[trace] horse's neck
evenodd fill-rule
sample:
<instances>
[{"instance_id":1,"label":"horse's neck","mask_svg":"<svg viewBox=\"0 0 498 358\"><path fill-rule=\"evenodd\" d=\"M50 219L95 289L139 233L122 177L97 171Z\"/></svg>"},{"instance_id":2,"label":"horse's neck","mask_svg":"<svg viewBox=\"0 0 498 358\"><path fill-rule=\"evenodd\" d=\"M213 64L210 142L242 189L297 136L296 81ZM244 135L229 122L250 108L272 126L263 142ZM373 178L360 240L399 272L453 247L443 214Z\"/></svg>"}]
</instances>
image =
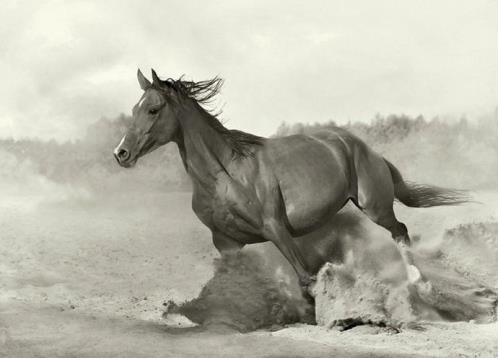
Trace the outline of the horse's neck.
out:
<instances>
[{"instance_id":1,"label":"horse's neck","mask_svg":"<svg viewBox=\"0 0 498 358\"><path fill-rule=\"evenodd\" d=\"M180 134L178 143L184 166L194 182L205 186L209 186L214 183L219 172L226 171L225 167L231 159L232 155L232 149L227 143L224 137L208 124L202 113L194 109L183 113L179 120L180 124Z\"/></svg>"}]
</instances>

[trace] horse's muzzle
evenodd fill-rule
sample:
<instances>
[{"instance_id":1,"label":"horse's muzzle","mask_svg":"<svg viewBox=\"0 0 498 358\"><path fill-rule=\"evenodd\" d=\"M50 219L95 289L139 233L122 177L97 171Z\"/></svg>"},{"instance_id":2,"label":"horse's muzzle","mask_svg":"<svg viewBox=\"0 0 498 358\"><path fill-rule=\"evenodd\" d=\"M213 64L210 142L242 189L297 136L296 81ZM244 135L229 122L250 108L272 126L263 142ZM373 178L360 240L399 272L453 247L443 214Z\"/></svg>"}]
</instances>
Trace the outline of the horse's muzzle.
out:
<instances>
[{"instance_id":1,"label":"horse's muzzle","mask_svg":"<svg viewBox=\"0 0 498 358\"><path fill-rule=\"evenodd\" d=\"M114 151L113 153L115 158L120 166L127 168L133 166L134 162L129 160L131 156L129 151L125 148L121 148L118 146Z\"/></svg>"}]
</instances>

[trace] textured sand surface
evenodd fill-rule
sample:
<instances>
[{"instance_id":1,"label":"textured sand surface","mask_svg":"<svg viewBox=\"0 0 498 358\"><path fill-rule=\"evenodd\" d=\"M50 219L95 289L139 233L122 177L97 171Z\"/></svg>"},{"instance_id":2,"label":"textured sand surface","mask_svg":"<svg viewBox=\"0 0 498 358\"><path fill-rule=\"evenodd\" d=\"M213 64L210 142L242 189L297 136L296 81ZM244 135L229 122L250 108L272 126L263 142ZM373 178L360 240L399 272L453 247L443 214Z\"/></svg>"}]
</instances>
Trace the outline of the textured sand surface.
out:
<instances>
[{"instance_id":1,"label":"textured sand surface","mask_svg":"<svg viewBox=\"0 0 498 358\"><path fill-rule=\"evenodd\" d=\"M219 356L220 352L236 357L257 357L402 356L476 356L477 351L484 357L497 356L497 324L453 323L423 323L424 331L405 329L398 335L387 329L361 326L342 332L321 327L298 324L275 332L261 331L241 334L214 324L205 329L195 328L180 329L167 326L184 322L164 320L163 315L169 300L179 303L196 299L215 271L213 261L217 256L207 231L191 214L189 194L165 194L142 197L125 196L106 199L105 203L78 193L67 193L60 189L62 193L56 203L39 196L32 204L25 198L3 195L0 219L1 234L0 259L0 355L7 357L90 357ZM455 274L473 282L496 283L496 267L481 264L491 262L496 252L496 236L490 232L493 226L472 226L443 235L446 230L464 223L492 221L498 205L498 195L484 192L479 199L486 205L422 210L397 208L400 218L406 222L412 233L421 235L416 249L421 254L441 251L438 262L456 270ZM245 281L259 285L269 274L283 290L277 292L271 283L266 287L274 296L269 301L256 301L246 297L251 302L262 302L269 309L282 299L289 304L279 306L274 310L276 320L295 314L295 281L287 264L270 245L253 248L267 262L272 264L273 270L262 269L262 276L245 276ZM365 223L370 238L378 238L379 248L391 241L387 234L374 225ZM232 287L230 299L236 299L244 292ZM253 290L255 294L264 298L266 290ZM255 260L246 262L244 267L251 269ZM229 287L232 282L219 282L220 287ZM393 273L381 270L384 278ZM476 236L483 237L482 242L472 240ZM241 315L242 325L248 316ZM255 306L246 312L255 312Z\"/></svg>"}]
</instances>

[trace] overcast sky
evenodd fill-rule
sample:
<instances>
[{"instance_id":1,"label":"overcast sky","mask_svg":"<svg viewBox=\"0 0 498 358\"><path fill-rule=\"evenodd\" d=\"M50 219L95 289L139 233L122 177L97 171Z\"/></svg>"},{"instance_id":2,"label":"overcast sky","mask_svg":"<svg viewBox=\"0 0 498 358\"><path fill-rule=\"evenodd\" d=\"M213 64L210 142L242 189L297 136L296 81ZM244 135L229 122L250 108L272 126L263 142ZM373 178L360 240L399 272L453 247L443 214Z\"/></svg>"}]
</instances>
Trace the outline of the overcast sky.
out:
<instances>
[{"instance_id":1,"label":"overcast sky","mask_svg":"<svg viewBox=\"0 0 498 358\"><path fill-rule=\"evenodd\" d=\"M265 135L271 134L282 121L297 122L368 120L376 114L402 113L431 116L438 114L472 115L493 110L498 104L498 0L448 1L368 1L233 1L20 1L2 0L0 16L0 62L3 82L0 88L0 136L34 136L59 139L74 138L83 133L87 125L103 116L111 117L123 112L128 114L141 93L136 80L136 70L139 66L149 77L151 66L163 77L177 77L183 74L194 81L220 74L226 81L221 97L227 126Z\"/></svg>"}]
</instances>

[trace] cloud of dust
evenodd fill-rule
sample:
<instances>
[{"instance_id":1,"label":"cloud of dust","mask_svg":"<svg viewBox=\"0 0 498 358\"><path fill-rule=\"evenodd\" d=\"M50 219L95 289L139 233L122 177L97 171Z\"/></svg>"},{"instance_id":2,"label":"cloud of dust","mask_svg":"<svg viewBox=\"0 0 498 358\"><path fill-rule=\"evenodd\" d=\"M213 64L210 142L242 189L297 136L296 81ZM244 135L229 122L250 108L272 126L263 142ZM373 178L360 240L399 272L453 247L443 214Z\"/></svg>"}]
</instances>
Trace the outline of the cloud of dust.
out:
<instances>
[{"instance_id":1,"label":"cloud of dust","mask_svg":"<svg viewBox=\"0 0 498 358\"><path fill-rule=\"evenodd\" d=\"M429 253L425 252L415 257L416 264L421 268L422 274L430 279L432 286L430 292L420 292L420 298L436 309L443 318L452 321L473 320L477 322L491 322L497 320L498 286L498 222L484 222L460 225L445 232L439 245L436 249Z\"/></svg>"},{"instance_id":2,"label":"cloud of dust","mask_svg":"<svg viewBox=\"0 0 498 358\"><path fill-rule=\"evenodd\" d=\"M67 200L87 200L91 196L90 192L83 188L74 186L67 184L57 183L40 174L35 163L29 160L20 160L13 154L0 150L0 193L2 197L2 206L8 208L34 208L38 204L42 202L55 202Z\"/></svg>"},{"instance_id":3,"label":"cloud of dust","mask_svg":"<svg viewBox=\"0 0 498 358\"><path fill-rule=\"evenodd\" d=\"M342 237L351 244L343 262L334 264L327 264L321 269L314 289L316 304L316 317L317 323L328 327L338 325L344 328L363 323L371 323L398 327L408 325L421 320L437 320L491 322L496 320L496 310L498 299L498 269L498 247L497 236L498 232L496 224L471 224L447 230L439 246L428 251L415 244L411 250L416 264L426 282L411 284L407 278L406 266L400 256L397 246L384 235L378 235L370 230L364 230L360 238Z\"/></svg>"},{"instance_id":4,"label":"cloud of dust","mask_svg":"<svg viewBox=\"0 0 498 358\"><path fill-rule=\"evenodd\" d=\"M498 281L497 224L473 224L476 226L458 228L447 231L440 246L429 252L418 249L416 244L412 250L416 265L430 284L414 285L408 282L406 268L396 245L383 231L369 230L369 225L363 222L358 229L358 216L350 211L339 220L342 226L333 233L335 241L329 238L330 244L342 248L345 254L341 258L335 257L323 266L317 276L317 282L313 289L316 307L312 307L300 296L295 275L276 250L250 250L218 259L215 264L214 276L204 287L197 298L179 305L170 305L169 313L180 313L200 325L224 324L243 331L297 322L312 322L314 318L317 324L329 327L336 326L345 329L361 324L373 324L392 327L405 327L422 320L437 320L489 322L496 320L496 304L498 297L494 290ZM474 254L467 255L468 246L473 246ZM479 258L486 258L486 262L480 262ZM490 250L494 256L489 258Z\"/></svg>"},{"instance_id":5,"label":"cloud of dust","mask_svg":"<svg viewBox=\"0 0 498 358\"><path fill-rule=\"evenodd\" d=\"M313 308L301 297L292 294L288 287L288 283L278 278L282 274L277 268L268 266L263 256L257 252L251 250L225 255L215 261L215 269L213 278L207 282L197 298L178 305L171 303L168 309L169 314L182 314L192 321L203 326L224 325L232 327L240 331L247 331L298 322L313 322Z\"/></svg>"},{"instance_id":6,"label":"cloud of dust","mask_svg":"<svg viewBox=\"0 0 498 358\"><path fill-rule=\"evenodd\" d=\"M413 291L408 281L406 267L402 259L398 248L385 230L374 226L358 213L354 212L347 213L358 218L354 230L343 228L340 234L341 245L344 251L342 260L331 263L327 263L320 269L314 289L316 317L317 324L329 327L338 326L344 329L359 324L375 324L383 326L393 326L397 327L416 321L418 305L414 301L412 296Z\"/></svg>"}]
</instances>

